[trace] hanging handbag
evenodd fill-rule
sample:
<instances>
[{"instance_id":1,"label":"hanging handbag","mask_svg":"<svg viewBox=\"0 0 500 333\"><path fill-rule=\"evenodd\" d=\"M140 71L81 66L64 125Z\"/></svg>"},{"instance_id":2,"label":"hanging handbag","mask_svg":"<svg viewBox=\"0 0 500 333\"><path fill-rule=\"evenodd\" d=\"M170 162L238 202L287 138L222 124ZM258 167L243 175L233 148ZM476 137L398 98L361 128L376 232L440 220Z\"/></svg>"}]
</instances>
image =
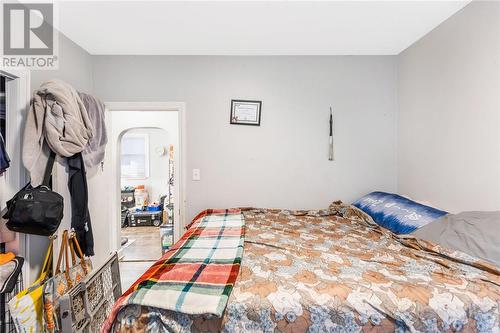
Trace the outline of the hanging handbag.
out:
<instances>
[{"instance_id":1,"label":"hanging handbag","mask_svg":"<svg viewBox=\"0 0 500 333\"><path fill-rule=\"evenodd\" d=\"M43 291L44 313L45 331L50 333L59 331L59 324L57 320L57 314L59 311L59 299L82 280L92 270L92 265L90 259L85 260L78 242L74 234L69 235L66 229L62 236L61 245L54 276L46 281L44 285ZM77 264L75 249L80 257L80 263ZM72 266L70 266L68 251L71 253L71 258ZM61 271L62 260L64 261L65 269Z\"/></svg>"},{"instance_id":2,"label":"hanging handbag","mask_svg":"<svg viewBox=\"0 0 500 333\"><path fill-rule=\"evenodd\" d=\"M42 184L34 188L29 183L15 195L12 199L7 202L7 212L3 217L9 220L5 225L12 231L28 234L47 236L54 234L57 230L63 217L63 197L50 189L49 184L55 157L55 153L51 151L47 164Z\"/></svg>"},{"instance_id":3,"label":"hanging handbag","mask_svg":"<svg viewBox=\"0 0 500 333\"><path fill-rule=\"evenodd\" d=\"M49 245L42 268L41 272L38 278L31 286L17 294L8 303L11 317L18 333L24 333L43 332L43 284L51 274L53 247L53 241L51 237Z\"/></svg>"}]
</instances>

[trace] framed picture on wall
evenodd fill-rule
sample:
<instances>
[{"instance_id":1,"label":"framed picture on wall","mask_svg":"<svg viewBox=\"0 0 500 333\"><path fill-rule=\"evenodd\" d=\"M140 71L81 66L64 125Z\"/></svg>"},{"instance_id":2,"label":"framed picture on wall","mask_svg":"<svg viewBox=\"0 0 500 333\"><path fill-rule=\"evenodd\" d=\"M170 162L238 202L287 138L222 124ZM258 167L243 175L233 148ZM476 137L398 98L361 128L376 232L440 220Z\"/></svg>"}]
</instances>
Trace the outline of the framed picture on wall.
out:
<instances>
[{"instance_id":1,"label":"framed picture on wall","mask_svg":"<svg viewBox=\"0 0 500 333\"><path fill-rule=\"evenodd\" d=\"M262 101L238 100L231 100L231 105L230 124L243 125L247 125L260 126L261 112Z\"/></svg>"}]
</instances>

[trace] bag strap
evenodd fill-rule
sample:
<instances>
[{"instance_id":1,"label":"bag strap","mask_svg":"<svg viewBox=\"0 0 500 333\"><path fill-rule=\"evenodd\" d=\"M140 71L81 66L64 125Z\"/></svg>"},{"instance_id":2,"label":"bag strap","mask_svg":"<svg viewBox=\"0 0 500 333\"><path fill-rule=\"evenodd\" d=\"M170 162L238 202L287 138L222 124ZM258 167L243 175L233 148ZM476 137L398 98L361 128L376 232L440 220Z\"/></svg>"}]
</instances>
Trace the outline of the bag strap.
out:
<instances>
[{"instance_id":1,"label":"bag strap","mask_svg":"<svg viewBox=\"0 0 500 333\"><path fill-rule=\"evenodd\" d=\"M82 251L76 236L76 233L72 233L70 237L70 248L72 252L72 255L74 255L75 249L74 251L74 246L76 246L77 251L80 258L80 264L85 274L88 274L88 268ZM73 266L75 261L74 259L73 264Z\"/></svg>"},{"instance_id":2,"label":"bag strap","mask_svg":"<svg viewBox=\"0 0 500 333\"><path fill-rule=\"evenodd\" d=\"M53 167L56 155L51 149L50 154L47 163L45 171L43 180L42 185L48 186L49 188L50 178L52 174Z\"/></svg>"},{"instance_id":3,"label":"bag strap","mask_svg":"<svg viewBox=\"0 0 500 333\"><path fill-rule=\"evenodd\" d=\"M70 272L69 256L68 251L69 246L68 235L68 231L64 229L62 238L61 243L60 251L58 255L58 259L55 273L54 274L55 276L59 274L61 274L61 264L64 256L65 267L63 272L69 288L73 287L73 281L71 280L69 272Z\"/></svg>"},{"instance_id":4,"label":"bag strap","mask_svg":"<svg viewBox=\"0 0 500 333\"><path fill-rule=\"evenodd\" d=\"M66 230L66 243L64 248L65 260L65 269L64 273L66 280L68 284L68 288L72 288L73 286L73 281L71 280L69 272L70 272L70 267L68 251L69 245L68 234Z\"/></svg>"},{"instance_id":5,"label":"bag strap","mask_svg":"<svg viewBox=\"0 0 500 333\"><path fill-rule=\"evenodd\" d=\"M12 216L13 210L15 206L14 204L19 197L21 192L27 189L31 186L31 183L29 181L23 188L16 193L11 199L6 202L6 208L5 212L2 217L5 219L10 219Z\"/></svg>"},{"instance_id":6,"label":"bag strap","mask_svg":"<svg viewBox=\"0 0 500 333\"><path fill-rule=\"evenodd\" d=\"M71 234L70 233L69 246L71 254L72 267L76 265L76 255L74 247L72 240L73 238Z\"/></svg>"},{"instance_id":7,"label":"bag strap","mask_svg":"<svg viewBox=\"0 0 500 333\"><path fill-rule=\"evenodd\" d=\"M55 271L54 274L55 275L59 274L61 271L61 264L63 257L63 252L64 252L68 253L65 251L67 242L67 231L65 230L64 229L62 237L61 242L60 250L58 254L58 258Z\"/></svg>"},{"instance_id":8,"label":"bag strap","mask_svg":"<svg viewBox=\"0 0 500 333\"><path fill-rule=\"evenodd\" d=\"M50 270L50 266L52 263L53 242L52 238L51 237L50 240L46 255L44 261L41 272L40 271L40 276L41 278L44 272L48 272Z\"/></svg>"}]
</instances>

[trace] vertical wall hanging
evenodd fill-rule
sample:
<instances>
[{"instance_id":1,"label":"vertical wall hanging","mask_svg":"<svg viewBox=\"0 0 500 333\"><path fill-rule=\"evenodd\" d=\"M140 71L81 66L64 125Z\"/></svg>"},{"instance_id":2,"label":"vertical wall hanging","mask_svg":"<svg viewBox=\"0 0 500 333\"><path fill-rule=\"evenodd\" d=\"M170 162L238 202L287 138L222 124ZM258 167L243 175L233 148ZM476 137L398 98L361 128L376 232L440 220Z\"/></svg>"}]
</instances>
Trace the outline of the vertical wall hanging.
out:
<instances>
[{"instance_id":1,"label":"vertical wall hanging","mask_svg":"<svg viewBox=\"0 0 500 333\"><path fill-rule=\"evenodd\" d=\"M333 130L334 126L333 111L331 106L330 109L329 128L329 161L334 161L334 149Z\"/></svg>"}]
</instances>

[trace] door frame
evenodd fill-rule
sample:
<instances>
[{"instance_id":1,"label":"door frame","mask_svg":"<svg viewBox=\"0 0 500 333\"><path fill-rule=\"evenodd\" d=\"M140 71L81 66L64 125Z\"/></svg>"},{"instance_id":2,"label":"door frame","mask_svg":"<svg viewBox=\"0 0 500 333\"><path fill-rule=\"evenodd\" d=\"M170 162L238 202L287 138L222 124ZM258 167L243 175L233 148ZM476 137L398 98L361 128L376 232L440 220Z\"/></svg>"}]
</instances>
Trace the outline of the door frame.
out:
<instances>
[{"instance_id":1,"label":"door frame","mask_svg":"<svg viewBox=\"0 0 500 333\"><path fill-rule=\"evenodd\" d=\"M5 70L0 70L0 75L8 77L10 79L6 84L6 149L11 160L11 166L2 177L0 188L2 201L0 204L2 210L5 205L5 201L10 198L20 190L28 181L28 176L22 162L22 144L25 120L30 106L31 90L30 71L25 69L13 70ZM26 258L25 263L22 268L23 280L25 286L29 284L32 280L31 272L30 235L17 233L15 241L8 243L6 251L13 251Z\"/></svg>"},{"instance_id":2,"label":"door frame","mask_svg":"<svg viewBox=\"0 0 500 333\"><path fill-rule=\"evenodd\" d=\"M178 240L181 236L185 225L186 199L186 174L185 170L186 162L186 148L185 103L181 102L104 102L105 106L106 114L110 116L110 112L140 111L178 112L178 145L176 154L174 184L174 202L178 205L174 210L174 240ZM120 200L121 182L120 177L118 149L118 145L111 152L111 163L112 177L110 177L113 204L109 214L110 228L110 239L109 239L111 251L119 251L121 247L120 244L120 237L121 227L119 222L120 212L120 206L114 207ZM111 130L111 117L106 117L106 127Z\"/></svg>"}]
</instances>

